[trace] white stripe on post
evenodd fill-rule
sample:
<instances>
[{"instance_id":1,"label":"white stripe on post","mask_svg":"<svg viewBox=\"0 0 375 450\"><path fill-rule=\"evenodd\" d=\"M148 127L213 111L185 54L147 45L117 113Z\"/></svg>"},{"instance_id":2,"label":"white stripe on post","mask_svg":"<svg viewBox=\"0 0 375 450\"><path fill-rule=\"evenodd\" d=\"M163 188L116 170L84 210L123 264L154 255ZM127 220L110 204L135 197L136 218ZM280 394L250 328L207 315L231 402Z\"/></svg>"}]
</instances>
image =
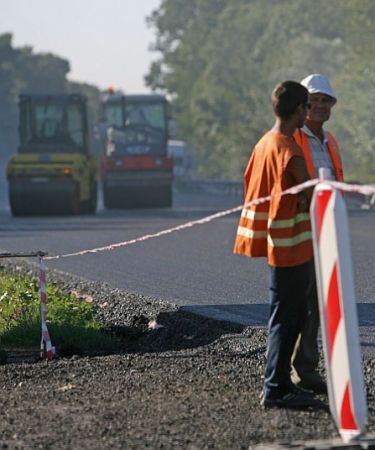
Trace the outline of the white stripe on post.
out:
<instances>
[{"instance_id":1,"label":"white stripe on post","mask_svg":"<svg viewBox=\"0 0 375 450\"><path fill-rule=\"evenodd\" d=\"M318 291L320 316L326 369L330 409L343 441L349 442L364 432L367 419L367 409L358 330L358 322L352 271L348 223L345 203L340 192L325 184L320 184L315 188L311 208L311 216L313 236L315 267Z\"/></svg>"},{"instance_id":2,"label":"white stripe on post","mask_svg":"<svg viewBox=\"0 0 375 450\"><path fill-rule=\"evenodd\" d=\"M47 305L46 282L46 268L42 257L40 257L39 260L40 267L39 268L40 297L41 303L41 344L40 357L43 358L52 359L55 355L55 348L52 344L49 333L47 325Z\"/></svg>"}]
</instances>

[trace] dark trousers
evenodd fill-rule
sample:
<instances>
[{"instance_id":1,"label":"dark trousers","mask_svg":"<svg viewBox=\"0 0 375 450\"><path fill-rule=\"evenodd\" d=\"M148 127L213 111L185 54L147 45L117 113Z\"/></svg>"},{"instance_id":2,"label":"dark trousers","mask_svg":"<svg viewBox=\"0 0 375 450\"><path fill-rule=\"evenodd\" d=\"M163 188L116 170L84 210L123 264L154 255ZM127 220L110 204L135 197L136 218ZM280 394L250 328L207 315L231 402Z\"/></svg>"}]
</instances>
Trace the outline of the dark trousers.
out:
<instances>
[{"instance_id":1,"label":"dark trousers","mask_svg":"<svg viewBox=\"0 0 375 450\"><path fill-rule=\"evenodd\" d=\"M320 322L318 301L314 263L311 261L310 268L310 275L307 298L308 298L308 315L305 323L297 342L292 359L292 378L293 382L297 382L311 374L316 374L319 361L319 351L317 341L318 331Z\"/></svg>"},{"instance_id":2,"label":"dark trousers","mask_svg":"<svg viewBox=\"0 0 375 450\"><path fill-rule=\"evenodd\" d=\"M310 262L304 264L292 267L274 267L270 266L270 313L268 325L268 342L267 347L264 392L266 397L281 395L288 391L292 384L290 377L291 367L291 359L298 336L304 325L307 315L307 293L309 282L310 266Z\"/></svg>"}]
</instances>

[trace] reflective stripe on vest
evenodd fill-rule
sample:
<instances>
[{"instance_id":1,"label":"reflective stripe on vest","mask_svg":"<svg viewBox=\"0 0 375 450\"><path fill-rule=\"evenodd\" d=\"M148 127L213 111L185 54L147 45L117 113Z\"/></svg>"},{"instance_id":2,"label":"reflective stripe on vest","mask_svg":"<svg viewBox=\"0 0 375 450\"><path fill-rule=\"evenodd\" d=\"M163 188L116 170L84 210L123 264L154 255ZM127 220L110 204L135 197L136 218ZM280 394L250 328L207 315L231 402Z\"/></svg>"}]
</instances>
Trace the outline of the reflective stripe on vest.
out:
<instances>
[{"instance_id":1,"label":"reflective stripe on vest","mask_svg":"<svg viewBox=\"0 0 375 450\"><path fill-rule=\"evenodd\" d=\"M309 221L310 217L308 213L300 213L295 216L295 217L291 219L279 220L269 219L268 222L268 228L287 228L292 227L299 223L303 221Z\"/></svg>"},{"instance_id":2,"label":"reflective stripe on vest","mask_svg":"<svg viewBox=\"0 0 375 450\"><path fill-rule=\"evenodd\" d=\"M305 241L309 241L313 238L312 237L311 231L308 231L301 233L291 238L272 238L270 234L268 237L268 244L273 247L291 247L299 244Z\"/></svg>"},{"instance_id":3,"label":"reflective stripe on vest","mask_svg":"<svg viewBox=\"0 0 375 450\"><path fill-rule=\"evenodd\" d=\"M251 239L263 239L267 238L267 231L257 231L245 227L239 226L237 230L237 234L246 238Z\"/></svg>"},{"instance_id":4,"label":"reflective stripe on vest","mask_svg":"<svg viewBox=\"0 0 375 450\"><path fill-rule=\"evenodd\" d=\"M335 173L335 177L337 181L343 181L343 171L341 159L341 153L339 148L337 142L331 133L325 132L328 137L327 142L327 147L331 158ZM313 179L315 170L311 154L310 146L308 137L302 129L298 129L294 134L295 140L302 150L305 158L307 167L309 174Z\"/></svg>"},{"instance_id":5,"label":"reflective stripe on vest","mask_svg":"<svg viewBox=\"0 0 375 450\"><path fill-rule=\"evenodd\" d=\"M243 209L241 213L241 217L252 220L268 220L268 213L264 212L259 212L252 210L247 209Z\"/></svg>"},{"instance_id":6,"label":"reflective stripe on vest","mask_svg":"<svg viewBox=\"0 0 375 450\"><path fill-rule=\"evenodd\" d=\"M269 245L273 247L292 247L297 245L312 238L310 226L310 217L308 213L298 213L292 219L275 220L269 219L268 224L269 231L267 240ZM293 235L296 231L298 233Z\"/></svg>"},{"instance_id":7,"label":"reflective stripe on vest","mask_svg":"<svg viewBox=\"0 0 375 450\"><path fill-rule=\"evenodd\" d=\"M284 247L297 245L306 240L311 239L310 222L310 217L308 213L299 213L290 219L268 219L268 214L264 212L257 212L253 210L243 209L241 215L240 223L237 230L237 235L249 240L249 245L251 240L260 239L267 240L268 244L274 247ZM294 232L298 223L304 231L303 231L291 237L287 236ZM286 237L280 237L280 231L282 235ZM247 223L250 219L251 224Z\"/></svg>"}]
</instances>

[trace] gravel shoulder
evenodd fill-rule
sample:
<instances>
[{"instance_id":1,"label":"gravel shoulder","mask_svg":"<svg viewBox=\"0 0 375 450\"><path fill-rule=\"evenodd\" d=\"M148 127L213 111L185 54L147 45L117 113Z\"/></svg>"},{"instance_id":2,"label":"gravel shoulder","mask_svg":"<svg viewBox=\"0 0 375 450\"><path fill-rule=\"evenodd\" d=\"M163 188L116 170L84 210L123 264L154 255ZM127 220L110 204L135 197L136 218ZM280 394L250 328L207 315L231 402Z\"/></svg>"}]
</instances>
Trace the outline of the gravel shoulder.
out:
<instances>
[{"instance_id":1,"label":"gravel shoulder","mask_svg":"<svg viewBox=\"0 0 375 450\"><path fill-rule=\"evenodd\" d=\"M311 440L336 438L338 434L328 410L265 410L258 404L264 367L266 335L265 330L216 321L180 311L177 306L161 300L128 293L105 284L94 283L56 271L48 271L48 283L58 283L67 292L75 292L92 297L98 319L113 333L121 337L121 348L113 354L60 357L50 361L34 362L30 356L23 353L9 355L9 363L0 367L0 448L17 449L206 449L246 449L259 443L269 442ZM369 409L368 431L375 430L375 359L366 357L364 363ZM2 270L34 271L35 267L25 262L5 263ZM153 320L162 327L150 330L149 323Z\"/></svg>"}]
</instances>

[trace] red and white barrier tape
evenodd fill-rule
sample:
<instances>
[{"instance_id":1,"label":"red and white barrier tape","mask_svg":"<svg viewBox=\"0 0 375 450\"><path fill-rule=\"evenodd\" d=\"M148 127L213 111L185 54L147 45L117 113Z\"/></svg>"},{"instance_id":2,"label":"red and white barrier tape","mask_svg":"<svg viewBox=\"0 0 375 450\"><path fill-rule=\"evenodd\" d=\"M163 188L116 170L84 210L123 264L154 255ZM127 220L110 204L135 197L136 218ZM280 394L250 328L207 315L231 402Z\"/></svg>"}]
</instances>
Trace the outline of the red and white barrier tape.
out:
<instances>
[{"instance_id":1,"label":"red and white barrier tape","mask_svg":"<svg viewBox=\"0 0 375 450\"><path fill-rule=\"evenodd\" d=\"M40 357L45 359L52 359L55 355L55 348L52 344L49 333L47 325L47 305L46 282L46 269L42 256L39 259L40 264L39 271L40 295L41 305L41 329L42 333L41 340Z\"/></svg>"},{"instance_id":2,"label":"red and white barrier tape","mask_svg":"<svg viewBox=\"0 0 375 450\"><path fill-rule=\"evenodd\" d=\"M205 224L217 219L234 213L246 208L266 202L271 200L272 196L266 196L227 210L216 213L198 220L188 222L175 227L160 231L152 234L148 234L137 238L96 248L70 253L60 255L45 257L44 260L51 260L76 256L81 256L87 254L113 250L122 247L158 237L198 225ZM343 191L359 193L365 195L375 194L375 185L361 185L349 184L327 180L323 182ZM297 185L282 192L279 195L283 196L289 194L297 194L323 181L319 179L313 179L304 183Z\"/></svg>"},{"instance_id":3,"label":"red and white barrier tape","mask_svg":"<svg viewBox=\"0 0 375 450\"><path fill-rule=\"evenodd\" d=\"M342 191L361 194L366 196L375 194L375 185L369 185L349 184L344 182L340 182L331 180L323 180L325 181L320 180L320 182L322 182Z\"/></svg>"},{"instance_id":4,"label":"red and white barrier tape","mask_svg":"<svg viewBox=\"0 0 375 450\"><path fill-rule=\"evenodd\" d=\"M269 201L273 196L267 196L252 201L244 205L243 204L233 208L223 211L214 214L194 221L190 221L181 225L154 233L145 235L137 238L101 247L65 254L53 256L45 257L44 260L51 260L76 256L81 256L90 253L94 253L113 250L122 247L144 241L149 239L158 237L198 225L205 224L217 219L242 210L244 207L248 207ZM316 185L320 181L317 179L313 179L299 185L295 186L280 193L279 195L296 194L308 188Z\"/></svg>"}]
</instances>

